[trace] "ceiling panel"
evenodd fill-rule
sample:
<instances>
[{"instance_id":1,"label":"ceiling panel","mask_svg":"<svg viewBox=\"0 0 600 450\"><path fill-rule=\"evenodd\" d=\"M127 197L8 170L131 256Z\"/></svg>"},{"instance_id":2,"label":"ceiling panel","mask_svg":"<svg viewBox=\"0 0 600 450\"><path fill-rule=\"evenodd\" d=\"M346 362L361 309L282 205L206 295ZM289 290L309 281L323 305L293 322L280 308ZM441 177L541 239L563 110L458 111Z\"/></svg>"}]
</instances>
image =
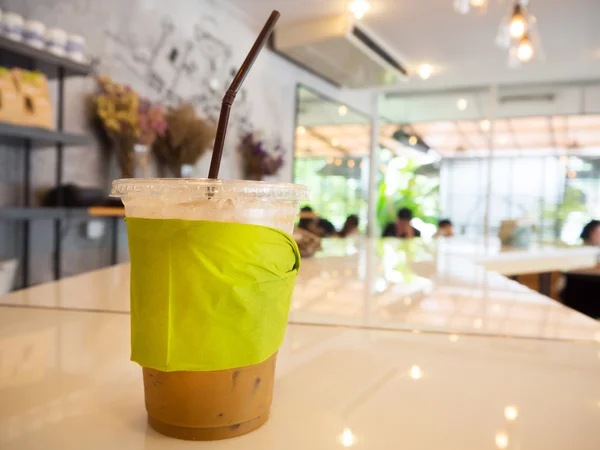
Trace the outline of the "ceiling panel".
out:
<instances>
[{"instance_id":1,"label":"ceiling panel","mask_svg":"<svg viewBox=\"0 0 600 450\"><path fill-rule=\"evenodd\" d=\"M457 121L455 123L459 130L464 133L469 134L479 134L481 131L481 126L479 122L480 121Z\"/></svg>"},{"instance_id":2,"label":"ceiling panel","mask_svg":"<svg viewBox=\"0 0 600 450\"><path fill-rule=\"evenodd\" d=\"M507 52L497 48L494 42L498 25L509 14L513 1L489 0L486 14L459 15L452 9L452 0L405 1L371 0L372 8L363 20L412 70L426 61L436 67L436 73L426 82L414 76L407 82L398 85L395 89L405 91L453 86L488 85L492 83L511 83L593 78L600 76L600 59L597 54L600 40L600 29L595 18L600 17L600 2L593 0L566 1L562 0L530 1L530 12L536 16L546 61L535 61L517 70L508 68ZM228 0L255 21L255 29L259 29L274 8L282 12L281 24L347 12L348 0L310 1L274 0Z\"/></svg>"},{"instance_id":3,"label":"ceiling panel","mask_svg":"<svg viewBox=\"0 0 600 450\"><path fill-rule=\"evenodd\" d=\"M550 133L546 132L532 132L530 133L524 133L515 135L517 144L516 148L521 149L539 149L554 148Z\"/></svg>"},{"instance_id":4,"label":"ceiling panel","mask_svg":"<svg viewBox=\"0 0 600 450\"><path fill-rule=\"evenodd\" d=\"M493 133L494 151L504 154L525 154L529 152L552 154L596 154L600 145L600 115L591 116L567 116L500 119L494 122ZM485 156L488 151L488 134L482 130L480 121L444 121L418 123L407 125L385 124L380 127L380 145L395 151L409 151L410 148L390 137L400 128L404 128L408 133L414 133L425 141L427 145L445 157L458 156ZM335 155L368 156L370 147L370 129L368 125L353 124L307 127L304 135L297 133L299 141L298 153L304 155Z\"/></svg>"},{"instance_id":5,"label":"ceiling panel","mask_svg":"<svg viewBox=\"0 0 600 450\"><path fill-rule=\"evenodd\" d=\"M468 138L471 144L474 149L487 149L488 147L488 139L486 135L479 133L475 134L470 134Z\"/></svg>"},{"instance_id":6,"label":"ceiling panel","mask_svg":"<svg viewBox=\"0 0 600 450\"><path fill-rule=\"evenodd\" d=\"M549 132L550 129L551 119L550 117L528 117L524 118L515 118L507 119L507 122L514 132L522 132L533 131L537 132L541 131L545 132Z\"/></svg>"},{"instance_id":7,"label":"ceiling panel","mask_svg":"<svg viewBox=\"0 0 600 450\"><path fill-rule=\"evenodd\" d=\"M493 124L493 132L499 134L507 134L511 132L511 128L507 120L501 119L499 120L495 120Z\"/></svg>"}]
</instances>

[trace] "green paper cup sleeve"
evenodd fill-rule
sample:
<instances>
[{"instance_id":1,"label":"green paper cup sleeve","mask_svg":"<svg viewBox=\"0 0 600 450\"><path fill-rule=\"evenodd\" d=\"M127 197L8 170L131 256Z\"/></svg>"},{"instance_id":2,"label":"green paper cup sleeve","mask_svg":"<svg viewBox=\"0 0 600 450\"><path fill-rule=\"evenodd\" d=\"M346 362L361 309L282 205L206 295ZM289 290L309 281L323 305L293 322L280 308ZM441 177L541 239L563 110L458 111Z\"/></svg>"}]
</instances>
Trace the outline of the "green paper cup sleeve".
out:
<instances>
[{"instance_id":1,"label":"green paper cup sleeve","mask_svg":"<svg viewBox=\"0 0 600 450\"><path fill-rule=\"evenodd\" d=\"M131 331L132 360L144 367L165 371L214 371L248 366L263 362L277 352L284 338L292 294L300 262L299 250L292 237L276 229L256 225L171 219L148 219L127 217L127 223L131 261Z\"/></svg>"}]
</instances>

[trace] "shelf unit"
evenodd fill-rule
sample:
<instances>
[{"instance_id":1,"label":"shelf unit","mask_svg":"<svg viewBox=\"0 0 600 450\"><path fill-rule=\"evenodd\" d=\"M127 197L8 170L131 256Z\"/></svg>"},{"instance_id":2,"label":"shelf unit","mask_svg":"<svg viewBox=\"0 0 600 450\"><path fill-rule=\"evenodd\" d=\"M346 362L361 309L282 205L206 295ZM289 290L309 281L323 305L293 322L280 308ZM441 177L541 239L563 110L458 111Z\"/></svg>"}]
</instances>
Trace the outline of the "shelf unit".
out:
<instances>
[{"instance_id":1,"label":"shelf unit","mask_svg":"<svg viewBox=\"0 0 600 450\"><path fill-rule=\"evenodd\" d=\"M36 208L31 205L31 152L36 147L54 147L56 155L55 186L61 186L63 179L64 149L69 146L85 146L92 143L92 139L88 136L70 133L64 130L65 77L86 76L93 72L92 64L84 64L32 47L25 43L14 41L0 35L0 65L42 71L51 79L55 79L57 84L57 125L55 130L23 126L0 122L0 137L7 141L18 141L22 146L24 152L23 191L24 205L20 207L0 207L0 220L18 221L22 226L21 259L21 287L29 287L30 233L30 221L45 219L53 220L53 274L55 279L59 279L61 275L62 246L61 241L61 221L73 218L92 218L98 216L86 208ZM116 212L102 216L112 219L113 241L112 261L116 261L118 220L122 213ZM63 201L59 193L58 204L62 205Z\"/></svg>"},{"instance_id":2,"label":"shelf unit","mask_svg":"<svg viewBox=\"0 0 600 450\"><path fill-rule=\"evenodd\" d=\"M87 208L83 207L74 208L62 207L4 207L0 209L0 220L22 220L55 219L60 220L103 217L124 217L124 208L110 207L91 207Z\"/></svg>"},{"instance_id":3,"label":"shelf unit","mask_svg":"<svg viewBox=\"0 0 600 450\"><path fill-rule=\"evenodd\" d=\"M93 70L92 65L78 62L65 57L58 56L47 51L35 48L23 42L15 41L4 36L0 36L0 54L7 53L18 57L25 58L39 65L44 65L53 68L58 68L63 70L63 76L76 76L74 75L85 76L91 74ZM58 74L51 72L46 74L51 78ZM38 68L42 70L43 66Z\"/></svg>"},{"instance_id":4,"label":"shelf unit","mask_svg":"<svg viewBox=\"0 0 600 450\"><path fill-rule=\"evenodd\" d=\"M13 124L0 122L0 135L7 138L24 139L29 139L36 143L57 145L55 144L61 144L65 146L81 146L90 145L93 141L87 136L40 128L24 126Z\"/></svg>"}]
</instances>

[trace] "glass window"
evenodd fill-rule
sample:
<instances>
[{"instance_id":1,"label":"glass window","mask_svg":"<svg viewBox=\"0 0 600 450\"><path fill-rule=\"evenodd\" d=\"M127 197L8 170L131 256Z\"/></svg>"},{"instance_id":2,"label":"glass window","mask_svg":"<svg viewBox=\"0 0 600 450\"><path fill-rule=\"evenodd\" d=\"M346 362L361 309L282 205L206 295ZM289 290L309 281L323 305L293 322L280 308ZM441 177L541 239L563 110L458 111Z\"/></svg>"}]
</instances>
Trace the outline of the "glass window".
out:
<instances>
[{"instance_id":1,"label":"glass window","mask_svg":"<svg viewBox=\"0 0 600 450\"><path fill-rule=\"evenodd\" d=\"M369 163L371 129L369 117L352 109L346 105L324 97L316 92L303 86L298 86L299 101L295 143L294 182L308 186L311 194L310 206L317 216L332 223L337 231L341 231L348 217L355 214L359 219L359 230L364 233L367 227L367 215Z\"/></svg>"}]
</instances>

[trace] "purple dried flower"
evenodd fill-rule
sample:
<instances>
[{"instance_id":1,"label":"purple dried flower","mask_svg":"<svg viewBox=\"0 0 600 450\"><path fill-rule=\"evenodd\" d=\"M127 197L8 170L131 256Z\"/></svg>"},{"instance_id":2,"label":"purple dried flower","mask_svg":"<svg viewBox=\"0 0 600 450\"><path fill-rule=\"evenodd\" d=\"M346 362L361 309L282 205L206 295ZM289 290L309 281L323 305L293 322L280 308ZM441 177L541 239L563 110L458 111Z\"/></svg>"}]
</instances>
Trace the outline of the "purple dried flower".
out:
<instances>
[{"instance_id":1,"label":"purple dried flower","mask_svg":"<svg viewBox=\"0 0 600 450\"><path fill-rule=\"evenodd\" d=\"M248 176L256 177L260 178L265 175L274 175L283 165L284 151L279 141L270 145L268 141L261 139L257 139L253 133L247 133L242 139L240 147Z\"/></svg>"}]
</instances>

